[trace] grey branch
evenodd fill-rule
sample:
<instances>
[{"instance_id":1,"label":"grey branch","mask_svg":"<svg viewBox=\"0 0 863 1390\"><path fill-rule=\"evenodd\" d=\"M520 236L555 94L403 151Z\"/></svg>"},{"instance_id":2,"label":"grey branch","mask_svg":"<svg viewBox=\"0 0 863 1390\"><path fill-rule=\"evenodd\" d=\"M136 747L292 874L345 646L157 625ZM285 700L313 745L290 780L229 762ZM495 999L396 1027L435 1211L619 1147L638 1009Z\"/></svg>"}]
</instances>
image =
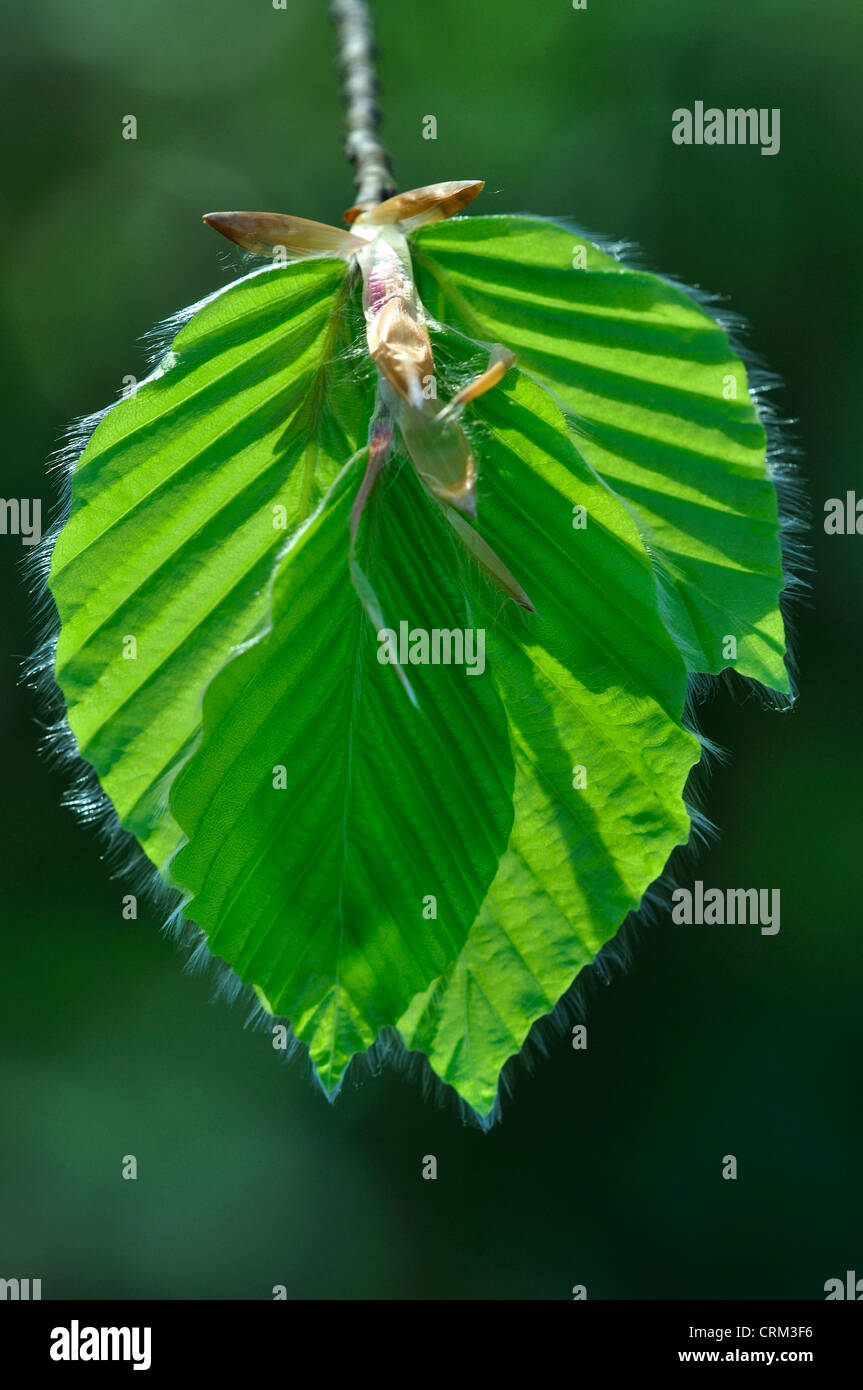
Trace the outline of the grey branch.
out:
<instances>
[{"instance_id":1,"label":"grey branch","mask_svg":"<svg viewBox=\"0 0 863 1390\"><path fill-rule=\"evenodd\" d=\"M346 155L355 168L356 203L360 206L373 206L396 192L389 157L378 137L380 113L377 103L377 87L373 25L366 0L331 0L331 17L337 33L337 66L342 76L342 99L346 109Z\"/></svg>"}]
</instances>

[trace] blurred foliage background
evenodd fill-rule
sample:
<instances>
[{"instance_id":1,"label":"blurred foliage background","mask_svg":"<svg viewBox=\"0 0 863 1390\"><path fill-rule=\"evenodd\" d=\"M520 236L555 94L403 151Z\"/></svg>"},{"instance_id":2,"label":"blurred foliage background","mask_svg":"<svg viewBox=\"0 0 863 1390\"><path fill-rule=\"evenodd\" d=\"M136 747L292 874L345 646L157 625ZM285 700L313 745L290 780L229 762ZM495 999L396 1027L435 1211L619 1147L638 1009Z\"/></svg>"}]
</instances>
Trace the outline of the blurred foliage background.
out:
<instances>
[{"instance_id":1,"label":"blurred foliage background","mask_svg":"<svg viewBox=\"0 0 863 1390\"><path fill-rule=\"evenodd\" d=\"M795 615L801 675L799 708L786 716L719 694L701 710L703 729L729 751L712 778L705 809L722 834L697 863L706 884L780 886L783 928L771 939L750 928L679 928L664 920L644 933L631 971L595 994L586 1053L559 1039L531 1075L522 1071L501 1124L484 1137L392 1069L353 1084L331 1108L294 1065L279 1065L267 1035L243 1030L244 1011L211 1002L212 980L188 975L152 913L126 923L95 837L58 805L64 781L37 756L33 700L15 681L32 636L16 537L2 536L2 970L0 987L0 1276L42 1277L45 1297L268 1298L278 1282L295 1298L567 1298L578 1282L594 1297L823 1297L824 1280L861 1266L860 783L860 538L823 535L823 500L859 485L861 140L858 90L863 14L855 0L592 0L579 12L567 0L377 1L385 132L401 187L470 176L488 180L476 212L527 211L572 217L588 230L637 242L650 266L721 293L751 322L751 342L784 380L779 407L796 418L813 505L814 590ZM7 3L3 27L3 497L52 496L43 465L69 420L115 399L125 374L144 375L142 332L231 278L231 253L199 220L211 208L273 208L336 223L352 195L323 0L128 0L39 0L28 8ZM679 148L671 142L671 111L700 99L708 105L781 108L781 153L771 159L750 148ZM138 1156L138 1182L121 1181L122 1155ZM438 1156L439 1181L421 1180L423 1155ZM738 1182L720 1179L726 1153L739 1159ZM120 138L124 115L137 116L137 142ZM438 118L437 141L421 138L426 114Z\"/></svg>"}]
</instances>

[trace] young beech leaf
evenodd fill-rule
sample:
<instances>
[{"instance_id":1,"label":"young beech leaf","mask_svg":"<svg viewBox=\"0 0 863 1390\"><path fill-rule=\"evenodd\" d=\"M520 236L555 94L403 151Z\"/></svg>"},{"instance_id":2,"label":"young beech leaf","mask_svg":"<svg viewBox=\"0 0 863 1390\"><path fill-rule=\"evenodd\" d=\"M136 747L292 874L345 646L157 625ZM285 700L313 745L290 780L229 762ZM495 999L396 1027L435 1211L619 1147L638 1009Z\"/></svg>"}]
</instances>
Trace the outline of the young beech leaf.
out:
<instances>
[{"instance_id":1,"label":"young beech leaf","mask_svg":"<svg viewBox=\"0 0 863 1390\"><path fill-rule=\"evenodd\" d=\"M399 1026L407 1045L427 1054L433 1067L482 1115L494 1109L499 1071L522 1046L533 1021L551 1010L579 971L609 939L690 831L682 794L691 767L699 760L700 744L683 726L686 674L682 659L659 616L651 569L632 518L581 459L553 401L521 372L507 389L486 398L479 412L484 426L478 508L485 532L500 554L516 563L537 606L536 618L496 623L494 595L485 590L486 603L476 620L489 626L488 648L495 680L507 710L516 768L514 829L498 873L462 952L426 996L415 1001ZM573 506L586 506L589 522L583 533L572 528ZM584 767L586 786L574 788L574 766Z\"/></svg>"},{"instance_id":2,"label":"young beech leaf","mask_svg":"<svg viewBox=\"0 0 863 1390\"><path fill-rule=\"evenodd\" d=\"M206 693L202 744L176 778L171 809L189 841L172 863L173 879L195 895L186 910L207 933L210 948L257 988L270 1009L291 1019L295 1034L308 1044L325 1087L335 1088L353 1054L371 1045L382 1026L390 1025L457 959L498 867L512 828L513 763L504 707L488 666L410 665L416 707L406 698L354 592L345 558L348 515L364 459L348 466L317 516L280 561L272 592L272 632L225 667ZM474 626L454 562L455 538L409 468L395 467L391 484L365 509L363 566L386 614L408 622L412 631L459 630ZM434 919L422 915L429 896L437 903Z\"/></svg>"},{"instance_id":3,"label":"young beech leaf","mask_svg":"<svg viewBox=\"0 0 863 1390\"><path fill-rule=\"evenodd\" d=\"M306 519L364 438L373 390L345 354L352 341L344 263L319 261L251 274L203 304L175 337L170 352L134 395L117 403L101 420L78 462L73 478L70 517L54 549L49 583L61 617L55 669L80 755L92 764L122 823L159 868L178 843L178 830L165 808L171 779L198 737L203 691L234 649L269 621L268 587L276 556L297 524ZM135 637L134 659L124 659L124 637Z\"/></svg>"},{"instance_id":4,"label":"young beech leaf","mask_svg":"<svg viewBox=\"0 0 863 1390\"><path fill-rule=\"evenodd\" d=\"M420 230L412 242L417 287L425 307L443 322L481 340L501 341L515 351L520 365L551 391L568 414L585 462L627 503L653 562L663 614L691 672L717 673L728 666L780 693L791 693L785 662L785 633L777 598L783 588L777 493L766 464L766 435L749 393L745 368L732 351L726 333L687 292L653 274L631 270L571 230L538 217L465 217ZM723 655L726 636L735 637L737 656L733 662Z\"/></svg>"},{"instance_id":5,"label":"young beech leaf","mask_svg":"<svg viewBox=\"0 0 863 1390\"><path fill-rule=\"evenodd\" d=\"M731 668L786 696L779 510L761 420L725 331L689 294L656 276L630 269L567 228L535 217L444 218L468 204L479 182L436 185L350 212L351 233L279 214L211 213L210 224L247 248L312 258L251 273L195 310L150 378L104 416L76 464L68 522L55 548L49 581L61 622L55 670L81 756L93 765L120 821L184 900L184 912L271 1014L288 1018L331 1094L354 1056L393 1029L481 1118L496 1115L500 1070L642 899L690 828L683 788L701 749L684 721L688 676ZM431 633L445 636L450 663L429 658Z\"/></svg>"}]
</instances>

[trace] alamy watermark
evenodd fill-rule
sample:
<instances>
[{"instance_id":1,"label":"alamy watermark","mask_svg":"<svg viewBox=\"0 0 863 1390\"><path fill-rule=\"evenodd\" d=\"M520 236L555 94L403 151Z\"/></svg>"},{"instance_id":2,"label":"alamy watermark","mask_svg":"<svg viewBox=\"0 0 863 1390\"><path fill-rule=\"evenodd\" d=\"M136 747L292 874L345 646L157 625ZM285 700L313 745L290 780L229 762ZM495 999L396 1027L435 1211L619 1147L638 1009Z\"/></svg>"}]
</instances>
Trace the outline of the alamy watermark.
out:
<instances>
[{"instance_id":1,"label":"alamy watermark","mask_svg":"<svg viewBox=\"0 0 863 1390\"><path fill-rule=\"evenodd\" d=\"M829 535L863 535L863 495L859 499L855 491L849 489L843 498L829 498L824 503L824 532Z\"/></svg>"},{"instance_id":2,"label":"alamy watermark","mask_svg":"<svg viewBox=\"0 0 863 1390\"><path fill-rule=\"evenodd\" d=\"M55 1361L120 1361L131 1362L133 1370L148 1370L151 1365L151 1327L80 1326L78 1319L72 1319L69 1327L57 1326L51 1332L50 1358Z\"/></svg>"},{"instance_id":3,"label":"alamy watermark","mask_svg":"<svg viewBox=\"0 0 863 1390\"><path fill-rule=\"evenodd\" d=\"M42 537L41 522L41 498L4 499L0 498L0 535L12 534L20 536L23 544L29 546L38 544Z\"/></svg>"},{"instance_id":4,"label":"alamy watermark","mask_svg":"<svg viewBox=\"0 0 863 1390\"><path fill-rule=\"evenodd\" d=\"M780 149L780 108L733 108L723 109L712 107L705 109L704 101L695 101L693 110L678 107L672 114L672 140L679 145L761 145L761 155L777 155Z\"/></svg>"},{"instance_id":5,"label":"alamy watermark","mask_svg":"<svg viewBox=\"0 0 863 1390\"><path fill-rule=\"evenodd\" d=\"M427 629L411 628L407 621L401 620L398 630L382 627L377 634L379 645L377 657L380 664L406 665L464 665L468 676L482 675L485 669L485 629Z\"/></svg>"},{"instance_id":6,"label":"alamy watermark","mask_svg":"<svg viewBox=\"0 0 863 1390\"><path fill-rule=\"evenodd\" d=\"M0 1278L0 1300L22 1301L41 1300L42 1296L42 1278Z\"/></svg>"},{"instance_id":7,"label":"alamy watermark","mask_svg":"<svg viewBox=\"0 0 863 1390\"><path fill-rule=\"evenodd\" d=\"M726 889L710 888L706 890L701 880L695 882L693 889L677 888L672 892L672 921L677 924L716 925L760 925L762 935L774 935L780 931L780 889Z\"/></svg>"},{"instance_id":8,"label":"alamy watermark","mask_svg":"<svg viewBox=\"0 0 863 1390\"><path fill-rule=\"evenodd\" d=\"M826 1301L839 1300L863 1301L863 1278L858 1279L854 1270L847 1270L844 1279L837 1277L829 1278L824 1285Z\"/></svg>"}]
</instances>

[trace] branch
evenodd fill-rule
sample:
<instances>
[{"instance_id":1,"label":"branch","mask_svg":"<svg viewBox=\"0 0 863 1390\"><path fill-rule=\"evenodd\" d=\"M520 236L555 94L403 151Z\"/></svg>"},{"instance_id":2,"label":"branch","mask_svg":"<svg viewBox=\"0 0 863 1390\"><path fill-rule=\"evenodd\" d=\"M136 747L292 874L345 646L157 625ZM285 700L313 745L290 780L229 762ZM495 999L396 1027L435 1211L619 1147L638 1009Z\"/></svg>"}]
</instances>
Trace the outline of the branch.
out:
<instances>
[{"instance_id":1,"label":"branch","mask_svg":"<svg viewBox=\"0 0 863 1390\"><path fill-rule=\"evenodd\" d=\"M366 0L331 0L331 19L336 28L337 66L342 78L342 99L346 109L345 154L355 169L356 202L358 206L373 206L395 193L396 189L388 154L378 138L380 114L377 104L377 82L374 62L375 54L373 25Z\"/></svg>"}]
</instances>

